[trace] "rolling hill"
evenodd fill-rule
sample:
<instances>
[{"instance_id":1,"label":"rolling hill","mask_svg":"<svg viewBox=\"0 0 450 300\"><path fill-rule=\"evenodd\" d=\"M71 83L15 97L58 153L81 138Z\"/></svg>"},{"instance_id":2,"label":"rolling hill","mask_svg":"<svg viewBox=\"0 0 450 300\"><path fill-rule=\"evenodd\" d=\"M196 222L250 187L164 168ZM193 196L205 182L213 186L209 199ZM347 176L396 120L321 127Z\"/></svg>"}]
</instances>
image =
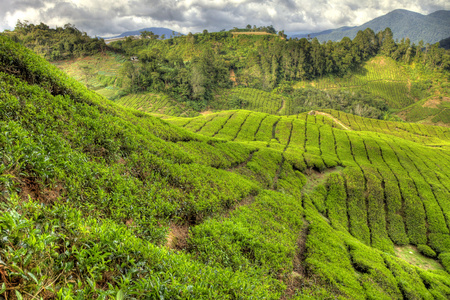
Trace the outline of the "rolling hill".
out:
<instances>
[{"instance_id":1,"label":"rolling hill","mask_svg":"<svg viewBox=\"0 0 450 300\"><path fill-rule=\"evenodd\" d=\"M363 118L333 110L315 111L288 116L242 110L224 111L191 118L170 117L165 121L140 111L122 107L91 91L23 46L0 36L0 189L0 294L9 299L35 298L198 299L448 299L450 294L450 132L448 128Z\"/></svg>"},{"instance_id":2,"label":"rolling hill","mask_svg":"<svg viewBox=\"0 0 450 300\"><path fill-rule=\"evenodd\" d=\"M424 15L406 10L398 9L376 18L357 27L345 27L317 33L312 33L310 37L316 37L321 42L325 42L329 40L334 41L339 41L344 37L348 37L352 39L356 36L357 32L369 28L376 32L383 30L388 26L392 31L395 39L409 38L412 43L418 44L421 40L425 43L433 44L449 36L450 32L450 11L437 11L428 15ZM304 35L299 36L299 38L304 37ZM295 34L291 37L297 37Z\"/></svg>"},{"instance_id":3,"label":"rolling hill","mask_svg":"<svg viewBox=\"0 0 450 300\"><path fill-rule=\"evenodd\" d=\"M449 84L448 77L444 74L424 68L418 64L410 65L401 64L388 57L379 55L363 63L360 68L352 72L343 78L333 76L312 80L297 81L293 86L294 93L290 95L281 95L274 91L264 91L244 86L236 87L232 89L222 89L209 105L208 109L214 111L241 108L249 110L281 115L293 115L313 109L330 108L356 114L370 116L374 118L381 118L388 114L392 116L397 115L408 122L419 122L424 124L449 126L450 122L449 96L448 89ZM116 97L122 90L119 85L121 78L119 70L125 61L123 56L109 52L105 55L88 57L74 61L62 61L55 64L73 77L105 97L116 99L116 103L143 111L148 113L163 114L170 116L194 116L199 113L183 104L166 95L153 92L148 93L130 94L121 98ZM83 68L87 63L96 69L97 75L92 74L88 76L83 72ZM365 99L376 99L375 104L362 101ZM323 99L314 103L313 99Z\"/></svg>"}]
</instances>

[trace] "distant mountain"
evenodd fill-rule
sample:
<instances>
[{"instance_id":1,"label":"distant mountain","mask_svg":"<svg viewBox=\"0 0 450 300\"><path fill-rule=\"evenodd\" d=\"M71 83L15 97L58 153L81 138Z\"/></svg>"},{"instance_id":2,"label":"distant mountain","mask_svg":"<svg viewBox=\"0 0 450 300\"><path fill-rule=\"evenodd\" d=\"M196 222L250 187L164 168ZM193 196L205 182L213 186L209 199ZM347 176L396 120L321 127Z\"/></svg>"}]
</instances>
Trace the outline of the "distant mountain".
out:
<instances>
[{"instance_id":1,"label":"distant mountain","mask_svg":"<svg viewBox=\"0 0 450 300\"><path fill-rule=\"evenodd\" d=\"M341 31L342 32L347 31L351 29L355 28L355 26L351 27L352 26L346 26L335 29L330 29L323 31L314 33L298 34L293 34L289 35L289 37L294 38L300 38L298 39L305 38L309 38L307 37L313 38L321 35L325 35L329 34L333 32L337 32Z\"/></svg>"},{"instance_id":2,"label":"distant mountain","mask_svg":"<svg viewBox=\"0 0 450 300\"><path fill-rule=\"evenodd\" d=\"M315 34L311 34L311 37L317 37L320 42L331 40L336 42L346 36L353 39L359 30L363 30L367 28L371 28L376 33L388 27L392 30L395 39L409 38L415 44L422 40L426 43L432 44L450 36L450 11L444 10L434 12L428 15L424 15L406 10L398 9L376 18L360 26L354 27L343 27L332 30L328 30Z\"/></svg>"},{"instance_id":3,"label":"distant mountain","mask_svg":"<svg viewBox=\"0 0 450 300\"><path fill-rule=\"evenodd\" d=\"M159 27L152 27L148 28L145 28L133 31L128 31L116 36L110 37L104 37L105 39L120 38L130 36L141 35L139 34L143 31L150 31L157 35L161 36L164 34L166 39L167 39L175 35L183 35L182 33L176 32L171 29Z\"/></svg>"}]
</instances>

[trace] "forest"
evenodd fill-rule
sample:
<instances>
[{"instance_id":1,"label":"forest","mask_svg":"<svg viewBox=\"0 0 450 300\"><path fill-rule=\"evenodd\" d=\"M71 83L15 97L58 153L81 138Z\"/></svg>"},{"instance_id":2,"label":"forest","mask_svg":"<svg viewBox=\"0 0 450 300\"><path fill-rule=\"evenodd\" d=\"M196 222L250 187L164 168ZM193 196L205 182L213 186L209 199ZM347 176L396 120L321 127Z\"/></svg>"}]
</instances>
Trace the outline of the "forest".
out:
<instances>
[{"instance_id":1,"label":"forest","mask_svg":"<svg viewBox=\"0 0 450 300\"><path fill-rule=\"evenodd\" d=\"M376 34L369 29L362 31L352 40L345 38L339 42L330 42L321 44L315 39L309 40L305 38L286 41L268 36L254 38L255 46L251 48L245 41L240 43L239 39L245 40L247 37L237 37L231 38L231 33L225 32L200 34L183 37L176 37L163 42L159 41L144 39L137 40L129 39L112 43L111 47L130 55L140 54L143 58L142 67L149 62L151 56L161 68L158 72L162 76L167 69L181 69L186 66L174 63L178 59L185 59L185 53L178 53L170 50L169 46L187 43L198 45L194 48L203 55L202 50L209 44L216 45L215 54L217 59L225 66L237 73L238 84L260 89L269 90L278 87L281 83L300 80L309 80L328 75L343 76L352 70L356 70L361 63L379 54L383 55L408 64L415 62L424 64L444 70L450 70L450 62L449 53L437 45L411 44L408 39L395 43L392 33L388 27L386 30ZM203 72L214 79L217 75L212 68L209 72L203 68ZM228 47L236 47L236 44L245 49L225 49ZM161 53L171 53L171 57L161 57ZM241 50L245 52L246 56L239 56ZM181 45L176 49L184 49ZM229 41L236 38L239 41ZM148 77L144 75L142 80Z\"/></svg>"},{"instance_id":2,"label":"forest","mask_svg":"<svg viewBox=\"0 0 450 300\"><path fill-rule=\"evenodd\" d=\"M80 57L94 54L105 51L107 47L102 39L89 37L85 32L82 32L73 25L69 23L61 27L51 28L47 25L43 23L36 25L27 21L21 22L19 19L13 31L6 31L1 34L8 36L14 41L19 42L50 61Z\"/></svg>"}]
</instances>

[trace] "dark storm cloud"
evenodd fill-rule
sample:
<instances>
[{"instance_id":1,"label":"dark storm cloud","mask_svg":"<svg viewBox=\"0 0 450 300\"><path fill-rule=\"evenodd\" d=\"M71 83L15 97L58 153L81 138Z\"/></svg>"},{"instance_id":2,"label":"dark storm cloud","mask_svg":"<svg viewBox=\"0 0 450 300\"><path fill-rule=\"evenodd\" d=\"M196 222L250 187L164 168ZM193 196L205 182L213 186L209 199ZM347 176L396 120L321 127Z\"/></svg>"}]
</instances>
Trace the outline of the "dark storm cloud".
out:
<instances>
[{"instance_id":1,"label":"dark storm cloud","mask_svg":"<svg viewBox=\"0 0 450 300\"><path fill-rule=\"evenodd\" d=\"M117 34L125 31L148 27L166 27L183 32L198 32L204 29L211 31L246 26L247 24L260 26L273 25L276 29L290 31L309 31L320 30L348 25L359 25L371 19L384 14L394 9L401 8L427 14L440 9L450 9L450 2L446 0L393 0L387 1L365 0L269 0L265 1L247 0L87 0L20 0L16 1L0 0L0 30L14 27L17 19L28 20L33 23L44 22L51 26L62 26L68 22L91 35L100 35Z\"/></svg>"},{"instance_id":2,"label":"dark storm cloud","mask_svg":"<svg viewBox=\"0 0 450 300\"><path fill-rule=\"evenodd\" d=\"M6 14L7 12L11 12L23 10L31 8L32 9L39 9L43 7L44 7L44 1L27 0L9 1L4 0L0 1L0 15L2 14Z\"/></svg>"}]
</instances>

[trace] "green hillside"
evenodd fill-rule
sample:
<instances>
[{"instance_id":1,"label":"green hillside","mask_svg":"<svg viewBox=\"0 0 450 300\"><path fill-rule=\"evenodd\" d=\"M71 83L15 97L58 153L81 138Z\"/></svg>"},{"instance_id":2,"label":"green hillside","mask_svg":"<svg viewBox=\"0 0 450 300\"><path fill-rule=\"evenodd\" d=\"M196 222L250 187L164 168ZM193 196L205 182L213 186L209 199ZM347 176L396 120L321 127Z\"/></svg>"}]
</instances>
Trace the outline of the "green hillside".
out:
<instances>
[{"instance_id":1,"label":"green hillside","mask_svg":"<svg viewBox=\"0 0 450 300\"><path fill-rule=\"evenodd\" d=\"M109 51L82 58L55 62L58 67L100 94L114 100L123 105L152 113L162 113L174 116L192 116L193 111L244 109L281 115L293 115L313 109L334 109L364 117L379 119L391 119L399 117L405 121L448 126L450 119L448 107L450 54L436 45L422 48L406 41L394 42L391 31L387 29L376 34L368 29L359 33L355 38L321 44L316 40L288 40L272 35L235 35L231 32L206 33L173 38L165 40L149 39L129 39L112 43ZM131 56L139 59L132 61Z\"/></svg>"},{"instance_id":2,"label":"green hillside","mask_svg":"<svg viewBox=\"0 0 450 300\"><path fill-rule=\"evenodd\" d=\"M448 128L368 119L332 110L286 116L247 110L230 110L190 118L172 117L165 121L138 110L122 107L91 91L29 50L5 37L0 37L0 212L0 294L6 299L306 299L445 299L450 298L450 132Z\"/></svg>"},{"instance_id":3,"label":"green hillside","mask_svg":"<svg viewBox=\"0 0 450 300\"><path fill-rule=\"evenodd\" d=\"M447 106L449 96L448 89L449 84L448 77L445 73L434 72L427 69L418 64L407 65L401 64L388 57L382 56L376 56L362 65L360 69L345 77L338 77L330 76L308 81L298 81L293 85L291 90L287 91L278 89L271 92L242 86L223 90L207 105L210 110L224 110L241 108L256 111L282 115L293 115L313 109L330 108L354 114L378 119L394 112L406 121L430 124L448 125L450 121L450 111ZM114 54L110 53L105 56L98 55L74 61L63 61L56 63L57 66L101 95L115 99L122 89L120 71L124 58ZM156 92L151 93L133 94L117 99L118 104L151 113L161 113L174 116L188 116L196 113L192 109L176 101L172 97ZM91 65L91 70L101 70L90 74L84 69L85 65Z\"/></svg>"},{"instance_id":4,"label":"green hillside","mask_svg":"<svg viewBox=\"0 0 450 300\"><path fill-rule=\"evenodd\" d=\"M123 80L120 71L126 59L123 55L116 54L109 51L105 53L99 53L90 56L68 60L63 60L52 62L66 73L80 82L90 89L103 96L109 98L117 97L121 90Z\"/></svg>"}]
</instances>

